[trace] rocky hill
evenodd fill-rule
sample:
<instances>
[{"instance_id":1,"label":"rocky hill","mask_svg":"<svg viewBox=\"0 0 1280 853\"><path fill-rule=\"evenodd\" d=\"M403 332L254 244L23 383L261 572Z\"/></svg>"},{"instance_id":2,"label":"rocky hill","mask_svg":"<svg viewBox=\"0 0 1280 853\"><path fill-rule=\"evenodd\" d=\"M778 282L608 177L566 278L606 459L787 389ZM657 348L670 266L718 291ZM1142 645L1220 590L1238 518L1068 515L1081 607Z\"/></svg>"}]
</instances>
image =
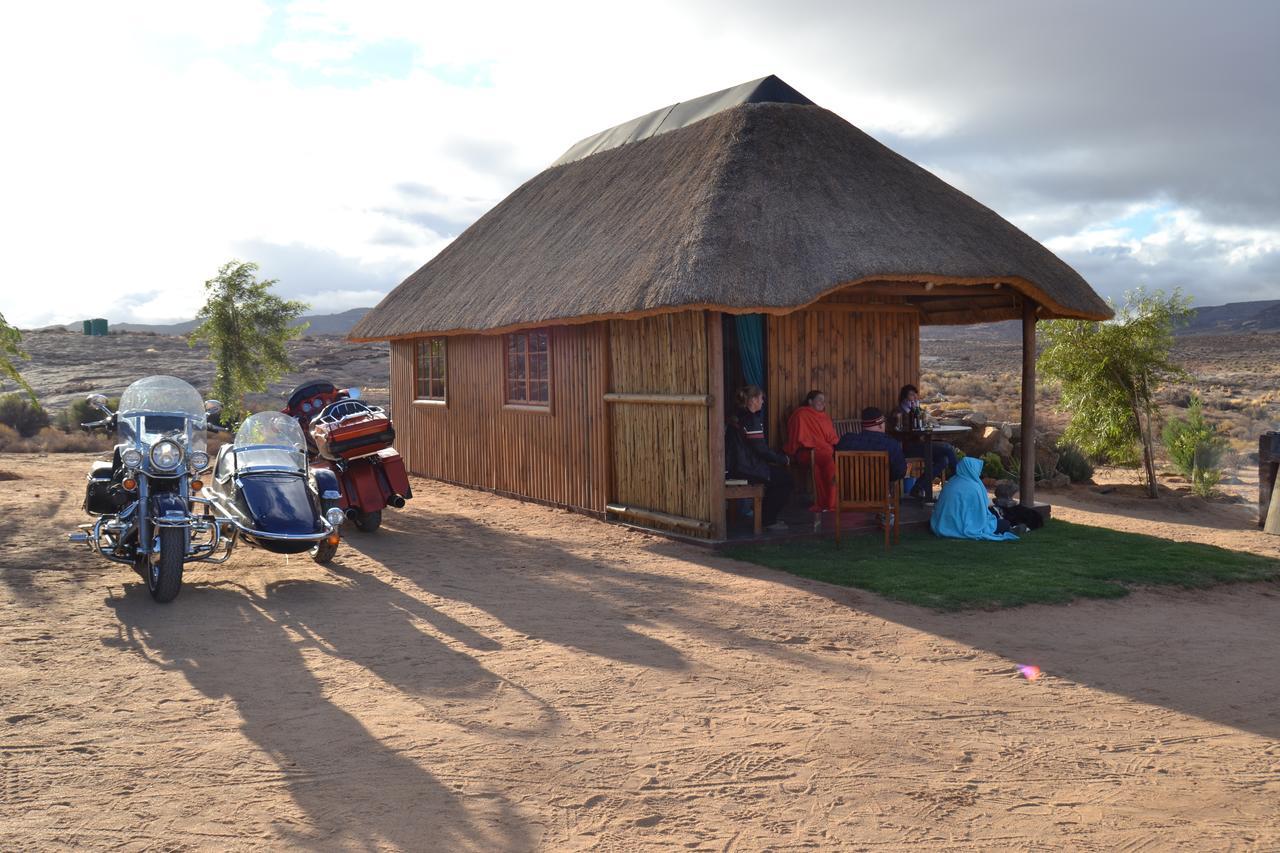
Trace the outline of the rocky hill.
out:
<instances>
[{"instance_id":1,"label":"rocky hill","mask_svg":"<svg viewBox=\"0 0 1280 853\"><path fill-rule=\"evenodd\" d=\"M1195 308L1191 321L1177 331L1177 335L1228 334L1247 332L1280 332L1280 300L1261 300ZM1021 339L1021 322L1017 320L994 323L954 326L926 326L921 329L921 338L944 341L970 340L979 341L1013 341Z\"/></svg>"},{"instance_id":2,"label":"rocky hill","mask_svg":"<svg viewBox=\"0 0 1280 853\"><path fill-rule=\"evenodd\" d=\"M35 389L44 407L55 412L94 391L117 397L134 380L152 374L170 374L185 380L207 395L214 379L214 367L205 344L190 347L180 335L122 331L98 338L56 327L23 333L22 345L32 358L17 364L23 376ZM365 399L376 404L386 404L389 398L389 346L381 343L351 343L339 335L307 335L286 345L296 370L270 386L267 394L251 398L250 402L261 407L282 405L289 391L304 380L322 377L340 386L360 386Z\"/></svg>"},{"instance_id":3,"label":"rocky hill","mask_svg":"<svg viewBox=\"0 0 1280 853\"><path fill-rule=\"evenodd\" d=\"M355 308L338 314L322 315L308 315L301 317L299 322L307 323L307 335L345 335L371 308ZM110 324L109 329L114 332L138 332L168 335L187 335L196 325L195 319L179 323L154 325L129 323ZM73 332L82 332L82 323L74 323L61 327Z\"/></svg>"}]
</instances>

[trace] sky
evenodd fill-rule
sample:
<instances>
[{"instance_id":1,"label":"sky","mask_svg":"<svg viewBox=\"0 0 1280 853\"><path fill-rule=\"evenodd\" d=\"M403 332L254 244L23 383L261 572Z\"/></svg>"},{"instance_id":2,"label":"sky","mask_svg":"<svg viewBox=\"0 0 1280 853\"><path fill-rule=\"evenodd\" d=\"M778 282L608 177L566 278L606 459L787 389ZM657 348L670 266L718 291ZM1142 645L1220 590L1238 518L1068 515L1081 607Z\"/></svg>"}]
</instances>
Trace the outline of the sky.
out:
<instances>
[{"instance_id":1,"label":"sky","mask_svg":"<svg viewBox=\"0 0 1280 853\"><path fill-rule=\"evenodd\" d=\"M125 3L11 3L0 9L0 270L0 313L24 329L100 316L116 322L166 323L191 318L203 301L203 283L231 258L256 262L281 295L306 301L314 314L372 305L491 207L585 136L661 107L772 74L1011 220L1071 264L1104 296L1116 299L1133 287L1183 288L1200 306L1280 297L1280 2L1030 2L688 2L394 3L375 0L223 0L201 3L131 0Z\"/></svg>"}]
</instances>

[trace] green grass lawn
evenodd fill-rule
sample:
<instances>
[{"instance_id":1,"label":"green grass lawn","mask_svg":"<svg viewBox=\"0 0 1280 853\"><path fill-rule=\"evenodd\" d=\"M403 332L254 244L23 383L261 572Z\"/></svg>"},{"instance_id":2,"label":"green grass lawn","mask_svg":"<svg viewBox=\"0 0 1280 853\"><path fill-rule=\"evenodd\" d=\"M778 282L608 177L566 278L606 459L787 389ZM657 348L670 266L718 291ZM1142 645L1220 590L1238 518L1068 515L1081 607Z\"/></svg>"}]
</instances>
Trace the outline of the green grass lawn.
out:
<instances>
[{"instance_id":1,"label":"green grass lawn","mask_svg":"<svg viewBox=\"0 0 1280 853\"><path fill-rule=\"evenodd\" d=\"M825 582L868 590L890 598L942 610L1020 606L1033 603L1059 603L1082 597L1111 598L1127 595L1129 585L1165 585L1203 587L1222 582L1280 579L1280 560L1204 545L1178 542L1055 520L1015 542L987 542L939 539L926 530L903 531L901 542L886 556L880 534L846 539L838 549L831 539L734 546L723 550L727 556Z\"/></svg>"}]
</instances>

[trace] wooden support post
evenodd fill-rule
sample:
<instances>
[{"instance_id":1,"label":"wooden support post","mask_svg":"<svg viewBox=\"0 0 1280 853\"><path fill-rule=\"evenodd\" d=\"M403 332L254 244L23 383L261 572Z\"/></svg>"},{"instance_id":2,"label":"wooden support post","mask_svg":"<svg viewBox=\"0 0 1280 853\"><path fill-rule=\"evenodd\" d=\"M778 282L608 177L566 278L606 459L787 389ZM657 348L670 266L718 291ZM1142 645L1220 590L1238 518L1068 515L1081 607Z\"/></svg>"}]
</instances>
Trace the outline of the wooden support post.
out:
<instances>
[{"instance_id":1,"label":"wooden support post","mask_svg":"<svg viewBox=\"0 0 1280 853\"><path fill-rule=\"evenodd\" d=\"M1036 460L1035 415L1036 385L1035 371L1036 349L1036 303L1024 294L1022 298L1022 333L1023 361L1022 366L1021 453L1020 504L1032 508L1035 498L1035 464Z\"/></svg>"},{"instance_id":2,"label":"wooden support post","mask_svg":"<svg viewBox=\"0 0 1280 853\"><path fill-rule=\"evenodd\" d=\"M725 444L723 342L722 313L709 310L706 314L706 332L708 367L708 394L711 398L707 416L709 449L708 487L712 536L715 540L727 539L727 510L725 496Z\"/></svg>"}]
</instances>

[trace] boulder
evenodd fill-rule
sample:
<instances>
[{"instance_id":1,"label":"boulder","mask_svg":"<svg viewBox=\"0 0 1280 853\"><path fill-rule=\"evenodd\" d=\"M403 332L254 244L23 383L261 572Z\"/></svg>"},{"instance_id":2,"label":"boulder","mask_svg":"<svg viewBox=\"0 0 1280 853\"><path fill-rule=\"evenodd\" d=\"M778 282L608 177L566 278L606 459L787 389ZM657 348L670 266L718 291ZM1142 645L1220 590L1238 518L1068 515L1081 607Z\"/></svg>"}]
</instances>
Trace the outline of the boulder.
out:
<instances>
[{"instance_id":1,"label":"boulder","mask_svg":"<svg viewBox=\"0 0 1280 853\"><path fill-rule=\"evenodd\" d=\"M1070 485L1070 478L1065 474L1055 471L1051 476L1046 479L1037 481L1037 488L1040 488L1053 490L1065 488Z\"/></svg>"},{"instance_id":2,"label":"boulder","mask_svg":"<svg viewBox=\"0 0 1280 853\"><path fill-rule=\"evenodd\" d=\"M984 426L973 430L957 438L955 442L956 446L970 456L982 457L988 453L995 453L1005 460L1009 459L1013 449L1009 440L999 428L991 426Z\"/></svg>"},{"instance_id":3,"label":"boulder","mask_svg":"<svg viewBox=\"0 0 1280 853\"><path fill-rule=\"evenodd\" d=\"M973 412L962 418L962 423L975 428L975 429L985 427L988 423L987 417L984 413L978 412Z\"/></svg>"}]
</instances>

